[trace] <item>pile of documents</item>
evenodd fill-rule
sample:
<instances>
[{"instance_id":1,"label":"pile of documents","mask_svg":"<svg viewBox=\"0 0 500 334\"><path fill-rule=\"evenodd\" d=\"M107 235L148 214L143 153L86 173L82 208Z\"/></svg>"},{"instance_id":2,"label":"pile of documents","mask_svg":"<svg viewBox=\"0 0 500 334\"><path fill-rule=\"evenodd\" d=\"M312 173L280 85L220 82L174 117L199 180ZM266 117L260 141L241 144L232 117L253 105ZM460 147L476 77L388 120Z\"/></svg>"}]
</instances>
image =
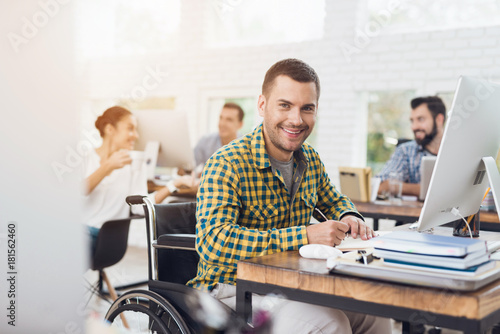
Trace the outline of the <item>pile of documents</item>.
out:
<instances>
[{"instance_id":1,"label":"pile of documents","mask_svg":"<svg viewBox=\"0 0 500 334\"><path fill-rule=\"evenodd\" d=\"M487 245L484 240L449 236L445 236L422 233L402 231L398 231L372 239L372 243L374 247L374 255L383 259L385 265L401 267L423 271L453 274L458 275L475 275L486 271L495 267L495 261L490 261Z\"/></svg>"}]
</instances>

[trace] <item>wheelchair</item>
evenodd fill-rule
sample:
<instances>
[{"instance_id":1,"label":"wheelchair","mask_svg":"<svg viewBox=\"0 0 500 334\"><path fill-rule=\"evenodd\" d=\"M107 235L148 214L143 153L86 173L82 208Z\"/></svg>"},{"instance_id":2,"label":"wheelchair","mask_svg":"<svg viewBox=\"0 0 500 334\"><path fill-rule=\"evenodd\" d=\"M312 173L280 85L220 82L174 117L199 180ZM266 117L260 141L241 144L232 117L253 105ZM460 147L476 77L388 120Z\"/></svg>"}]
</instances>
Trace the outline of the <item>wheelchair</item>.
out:
<instances>
[{"instance_id":1,"label":"wheelchair","mask_svg":"<svg viewBox=\"0 0 500 334\"><path fill-rule=\"evenodd\" d=\"M139 289L128 291L116 299L107 312L104 319L112 325L121 328L127 328L132 333L179 333L184 334L207 333L249 333L253 330L247 322L238 318L233 310L207 293L184 285L188 280L195 277L199 258L195 250L195 230L196 220L195 216L196 202L165 204L153 204L146 196L129 196L126 200L129 205L142 205L145 212L147 232L148 262L148 289ZM122 322L125 317L127 322Z\"/></svg>"}]
</instances>

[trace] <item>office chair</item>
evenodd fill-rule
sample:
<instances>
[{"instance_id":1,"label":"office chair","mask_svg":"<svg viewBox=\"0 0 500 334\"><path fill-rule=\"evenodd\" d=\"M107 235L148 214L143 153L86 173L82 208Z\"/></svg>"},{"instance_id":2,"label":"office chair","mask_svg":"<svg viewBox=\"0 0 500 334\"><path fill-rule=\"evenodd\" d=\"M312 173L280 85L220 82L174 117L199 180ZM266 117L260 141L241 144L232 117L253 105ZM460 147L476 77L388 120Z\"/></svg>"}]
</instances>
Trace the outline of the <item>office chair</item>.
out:
<instances>
[{"instance_id":1,"label":"office chair","mask_svg":"<svg viewBox=\"0 0 500 334\"><path fill-rule=\"evenodd\" d=\"M127 247L129 229L131 218L124 219L111 220L104 223L100 229L98 234L95 248L93 252L90 256L90 268L99 272L98 290L99 294L103 292L103 282L106 283L111 296L115 299L116 291L109 281L104 271L104 269L117 263L124 257Z\"/></svg>"},{"instance_id":2,"label":"office chair","mask_svg":"<svg viewBox=\"0 0 500 334\"><path fill-rule=\"evenodd\" d=\"M403 138L398 138L396 146L399 146L404 143L411 141L413 139Z\"/></svg>"},{"instance_id":3,"label":"office chair","mask_svg":"<svg viewBox=\"0 0 500 334\"><path fill-rule=\"evenodd\" d=\"M111 220L104 223L100 229L97 237L95 249L94 250L90 257L90 268L93 270L97 270L99 274L99 278L96 289L99 295L103 298L103 280L106 285L113 301L115 301L118 297L115 289L109 280L104 270L104 269L117 263L124 257L127 247L129 229L131 218L124 219ZM125 319L123 319L125 327L129 328Z\"/></svg>"}]
</instances>

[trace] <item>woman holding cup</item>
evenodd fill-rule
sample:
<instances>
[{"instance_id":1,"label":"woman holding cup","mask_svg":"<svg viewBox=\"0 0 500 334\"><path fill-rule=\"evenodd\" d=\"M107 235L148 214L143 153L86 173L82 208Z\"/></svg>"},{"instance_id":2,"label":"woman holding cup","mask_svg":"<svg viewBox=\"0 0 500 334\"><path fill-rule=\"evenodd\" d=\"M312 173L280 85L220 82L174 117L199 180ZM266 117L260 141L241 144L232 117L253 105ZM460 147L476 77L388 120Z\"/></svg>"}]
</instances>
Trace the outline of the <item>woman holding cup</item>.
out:
<instances>
[{"instance_id":1,"label":"woman holding cup","mask_svg":"<svg viewBox=\"0 0 500 334\"><path fill-rule=\"evenodd\" d=\"M134 145L139 136L137 129L137 120L130 111L122 107L115 106L108 109L96 120L95 125L102 138L102 145L94 150L90 150L84 158L85 195L84 204L84 220L88 226L94 243L100 228L105 221L129 217L129 207L124 200L128 195L147 195L147 173L143 152L133 151ZM173 181L173 185L177 188L189 188L198 186L190 176L184 176ZM162 188L149 195L154 203L160 203L172 193L167 186Z\"/></svg>"}]
</instances>

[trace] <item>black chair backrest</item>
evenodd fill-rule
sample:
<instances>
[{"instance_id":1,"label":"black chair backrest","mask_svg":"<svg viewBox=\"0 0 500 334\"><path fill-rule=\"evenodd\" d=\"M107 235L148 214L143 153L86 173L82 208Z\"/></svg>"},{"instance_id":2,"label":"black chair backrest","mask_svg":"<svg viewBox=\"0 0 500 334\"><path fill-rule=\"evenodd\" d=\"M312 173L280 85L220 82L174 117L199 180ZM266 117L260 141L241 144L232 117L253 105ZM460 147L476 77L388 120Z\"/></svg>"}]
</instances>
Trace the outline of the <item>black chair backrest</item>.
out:
<instances>
[{"instance_id":1,"label":"black chair backrest","mask_svg":"<svg viewBox=\"0 0 500 334\"><path fill-rule=\"evenodd\" d=\"M398 146L404 143L411 141L413 139L403 138L399 138L396 146Z\"/></svg>"},{"instance_id":2,"label":"black chair backrest","mask_svg":"<svg viewBox=\"0 0 500 334\"><path fill-rule=\"evenodd\" d=\"M155 205L156 217L156 230L157 236L165 234L195 234L196 224L196 219L195 215L196 211L196 202L184 202L186 203L181 203L159 204Z\"/></svg>"},{"instance_id":3,"label":"black chair backrest","mask_svg":"<svg viewBox=\"0 0 500 334\"><path fill-rule=\"evenodd\" d=\"M161 204L155 205L156 219L156 232L159 245L168 245L169 238L161 238L162 235L181 234L190 234L194 236L196 228L196 219L195 215L196 209L196 202L187 202L185 203L179 203ZM195 277L199 260L199 256L193 246L193 250L177 249L157 249L158 271L158 277L160 281L182 284ZM184 238L189 244L190 238ZM191 243L194 247L194 237ZM166 243L162 242L166 239Z\"/></svg>"},{"instance_id":4,"label":"black chair backrest","mask_svg":"<svg viewBox=\"0 0 500 334\"><path fill-rule=\"evenodd\" d=\"M113 265L120 261L123 257L126 251L127 247L130 222L130 218L127 219L111 220L104 223L99 231L97 238L95 250L91 257L91 269L96 270L100 270Z\"/></svg>"}]
</instances>

